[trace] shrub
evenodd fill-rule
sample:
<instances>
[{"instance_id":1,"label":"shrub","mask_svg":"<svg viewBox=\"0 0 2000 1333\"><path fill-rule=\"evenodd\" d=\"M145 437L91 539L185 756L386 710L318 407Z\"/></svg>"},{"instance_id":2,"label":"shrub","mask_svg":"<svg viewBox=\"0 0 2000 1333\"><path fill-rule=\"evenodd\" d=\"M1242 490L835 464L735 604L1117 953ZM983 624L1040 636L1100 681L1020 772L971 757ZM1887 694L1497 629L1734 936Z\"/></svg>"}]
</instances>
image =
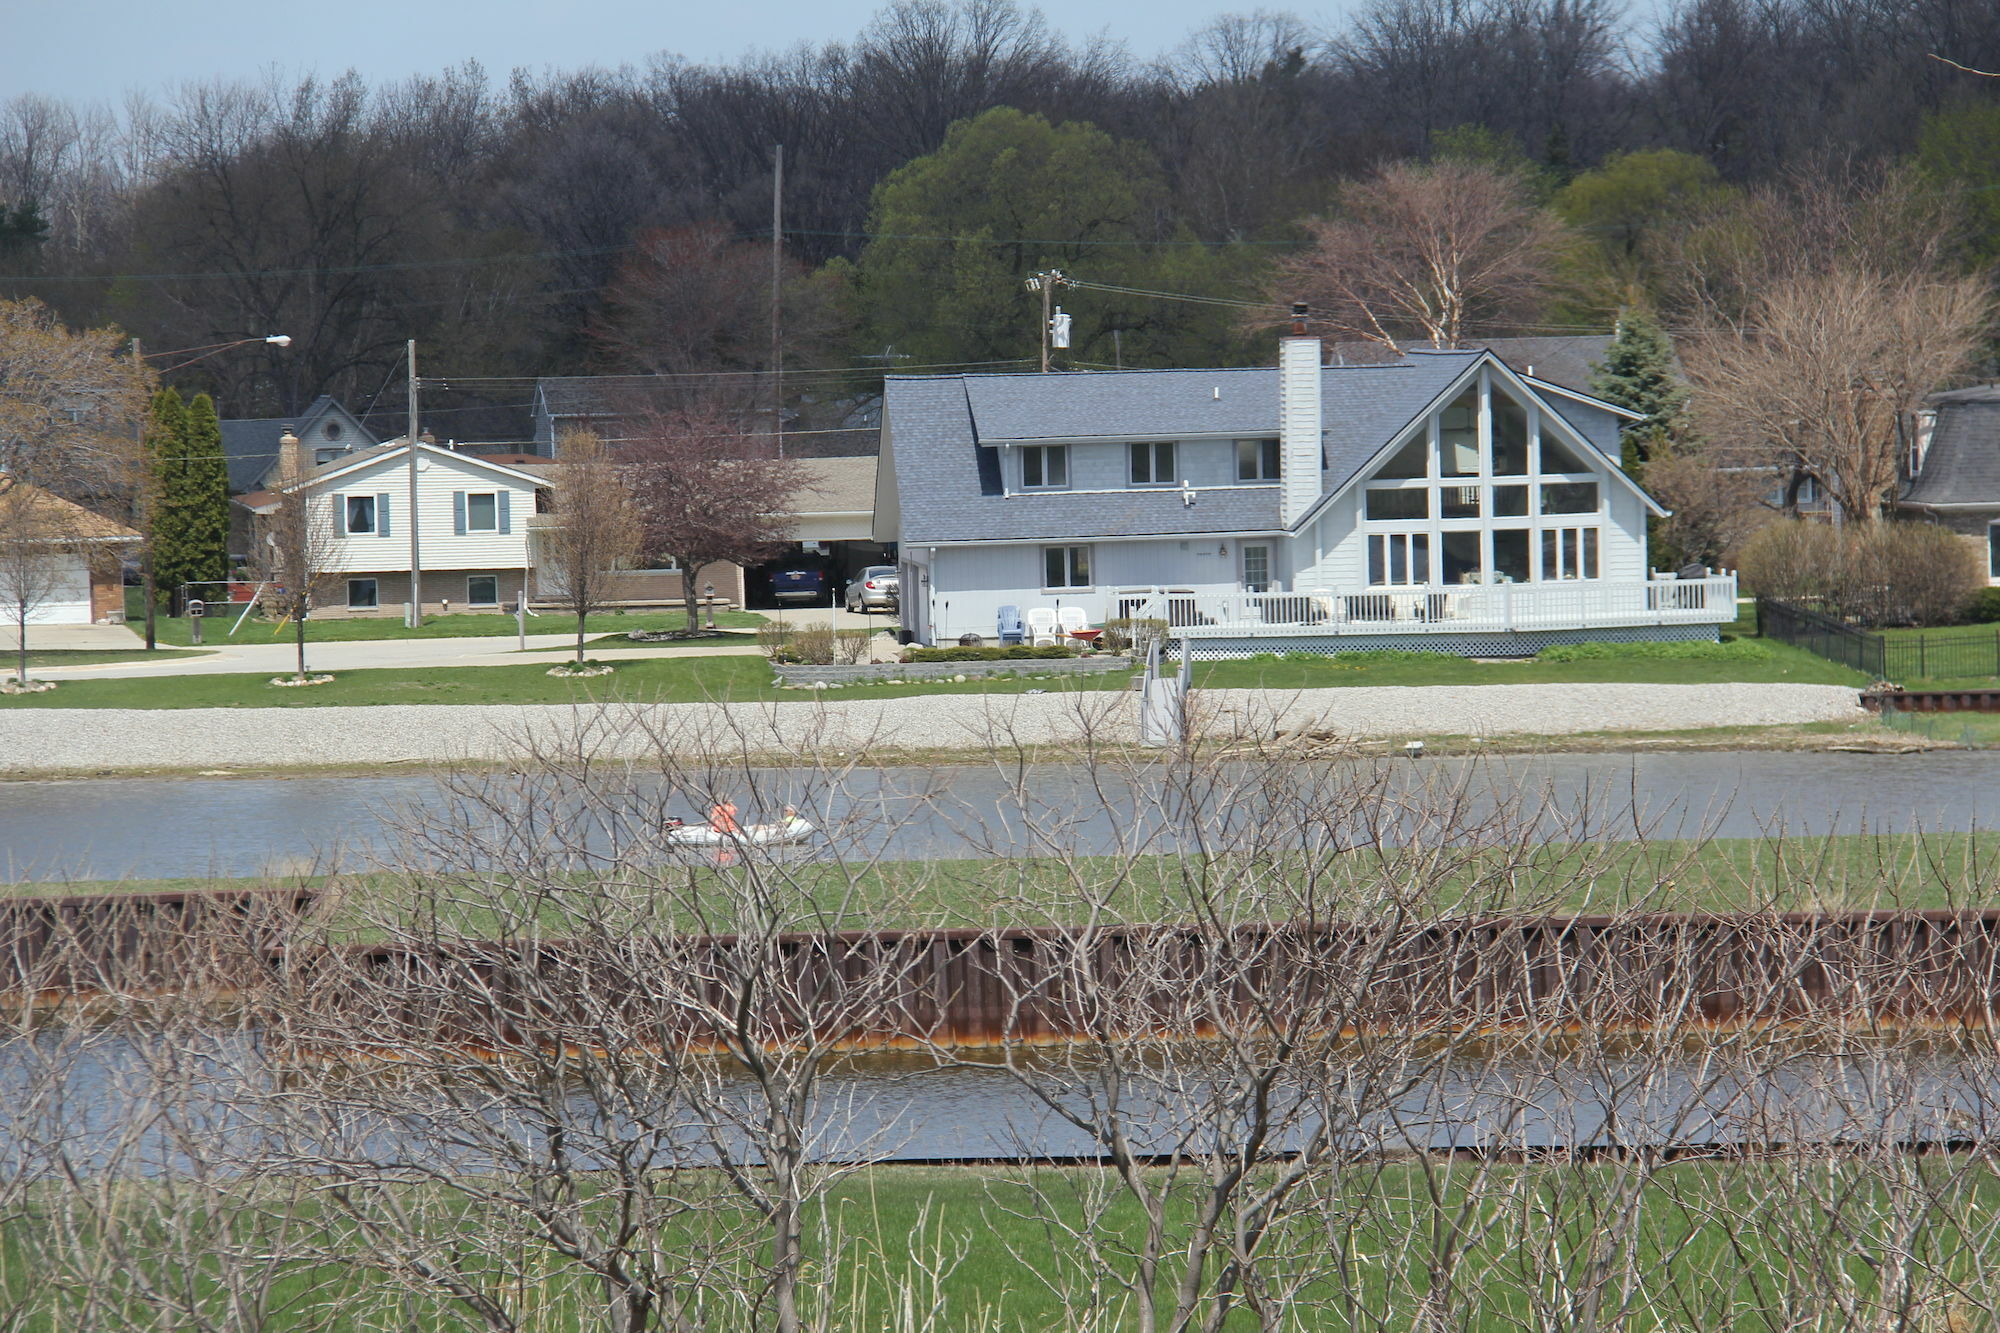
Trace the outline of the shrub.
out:
<instances>
[{"instance_id":1,"label":"shrub","mask_svg":"<svg viewBox=\"0 0 2000 1333\"><path fill-rule=\"evenodd\" d=\"M1983 624L2000 622L2000 587L1988 587L1980 590L1969 602L1964 613L1964 618L1970 622Z\"/></svg>"},{"instance_id":2,"label":"shrub","mask_svg":"<svg viewBox=\"0 0 2000 1333\"><path fill-rule=\"evenodd\" d=\"M1744 591L1763 599L1832 604L1839 601L1840 572L1847 562L1843 532L1827 524L1806 520L1792 520L1769 523L1744 544L1739 559L1739 574Z\"/></svg>"},{"instance_id":3,"label":"shrub","mask_svg":"<svg viewBox=\"0 0 2000 1333\"><path fill-rule=\"evenodd\" d=\"M1726 639L1721 641L1672 641L1627 643L1593 642L1547 647L1537 654L1537 661L1554 663L1605 660L1703 660L1752 661L1770 658L1773 651L1767 644L1747 639Z\"/></svg>"},{"instance_id":4,"label":"shrub","mask_svg":"<svg viewBox=\"0 0 2000 1333\"><path fill-rule=\"evenodd\" d=\"M777 643L776 647L765 647L771 661L779 663L814 665L854 665L866 659L873 632L869 630L843 630L836 633L830 626L810 626L792 629L783 634L767 636L764 629L759 630L760 644Z\"/></svg>"},{"instance_id":5,"label":"shrub","mask_svg":"<svg viewBox=\"0 0 2000 1333\"><path fill-rule=\"evenodd\" d=\"M1165 638L1169 628L1167 620L1154 618L1115 618L1104 621L1099 642L1107 650L1120 652L1130 650L1144 654L1154 640Z\"/></svg>"},{"instance_id":6,"label":"shrub","mask_svg":"<svg viewBox=\"0 0 2000 1333\"><path fill-rule=\"evenodd\" d=\"M949 662L1058 659L1079 656L1080 649L1060 645L1046 646L1022 646L986 647L953 646L930 648L913 647L906 650L904 656L905 662Z\"/></svg>"},{"instance_id":7,"label":"shrub","mask_svg":"<svg viewBox=\"0 0 2000 1333\"><path fill-rule=\"evenodd\" d=\"M1769 524L1745 544L1740 560L1744 589L1761 598L1810 603L1836 616L1870 625L1934 625L1954 622L1986 581L1977 545L1938 525L1918 522L1890 522L1843 528L1800 519Z\"/></svg>"}]
</instances>

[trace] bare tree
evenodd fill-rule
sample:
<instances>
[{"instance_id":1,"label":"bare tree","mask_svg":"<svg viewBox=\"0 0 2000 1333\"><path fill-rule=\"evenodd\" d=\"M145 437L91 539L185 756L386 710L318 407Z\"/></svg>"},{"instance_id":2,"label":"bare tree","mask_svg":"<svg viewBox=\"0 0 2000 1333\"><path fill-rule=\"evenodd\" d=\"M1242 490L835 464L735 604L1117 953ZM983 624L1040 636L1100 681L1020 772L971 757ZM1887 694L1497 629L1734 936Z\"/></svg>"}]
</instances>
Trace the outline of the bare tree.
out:
<instances>
[{"instance_id":1,"label":"bare tree","mask_svg":"<svg viewBox=\"0 0 2000 1333\"><path fill-rule=\"evenodd\" d=\"M768 370L770 261L768 246L740 240L713 222L645 233L605 293L605 310L593 329L595 339L617 371L647 374L685 374L714 371ZM813 276L795 261L786 263L782 281L783 327L788 365L817 365L832 339L842 330L834 280Z\"/></svg>"},{"instance_id":2,"label":"bare tree","mask_svg":"<svg viewBox=\"0 0 2000 1333\"><path fill-rule=\"evenodd\" d=\"M612 572L639 552L641 534L638 515L623 474L600 437L590 431L565 431L558 444L558 463L550 469L552 521L536 533L540 567L552 582L555 599L576 618L576 663L583 664L588 616L605 605L610 593Z\"/></svg>"},{"instance_id":3,"label":"bare tree","mask_svg":"<svg viewBox=\"0 0 2000 1333\"><path fill-rule=\"evenodd\" d=\"M82 522L90 517L75 506L34 486L0 475L0 596L16 634L16 685L28 688L29 627L39 610L64 592L74 593L77 574L87 558Z\"/></svg>"},{"instance_id":4,"label":"bare tree","mask_svg":"<svg viewBox=\"0 0 2000 1333\"><path fill-rule=\"evenodd\" d=\"M1733 456L1777 470L1797 466L1819 477L1848 519L1872 524L1898 483L1911 421L1924 396L1946 385L1968 368L1993 311L1988 285L1980 278L1888 272L1851 263L1780 279L1754 297L1740 320L1714 313L1682 344L1684 364L1695 391L1693 414L1700 433Z\"/></svg>"},{"instance_id":5,"label":"bare tree","mask_svg":"<svg viewBox=\"0 0 2000 1333\"><path fill-rule=\"evenodd\" d=\"M769 437L745 433L742 417L711 396L676 407L650 407L634 415L616 449L640 514L647 553L671 559L681 572L689 631L699 629L699 575L702 568L715 562L754 563L775 554L793 531L792 503L804 480L797 462L777 457Z\"/></svg>"},{"instance_id":6,"label":"bare tree","mask_svg":"<svg viewBox=\"0 0 2000 1333\"><path fill-rule=\"evenodd\" d=\"M1267 289L1274 302L1306 301L1336 333L1397 347L1418 338L1440 347L1458 347L1475 329L1521 318L1535 309L1563 251L1565 229L1558 219L1532 202L1520 178L1484 165L1448 161L1429 165L1401 163L1341 192L1337 214L1306 223L1310 247L1280 259Z\"/></svg>"},{"instance_id":7,"label":"bare tree","mask_svg":"<svg viewBox=\"0 0 2000 1333\"><path fill-rule=\"evenodd\" d=\"M293 624L296 653L295 680L308 680L306 657L307 621L314 602L333 582L340 549L339 528L333 508L340 499L316 494L308 487L296 447L288 453L289 466L272 492L273 501L254 526L256 546L253 562L270 590L271 608Z\"/></svg>"},{"instance_id":8,"label":"bare tree","mask_svg":"<svg viewBox=\"0 0 2000 1333\"><path fill-rule=\"evenodd\" d=\"M77 499L128 495L136 456L134 424L145 416L152 378L116 355L125 340L112 328L75 331L65 327L45 305L32 300L0 300L0 475L41 484Z\"/></svg>"}]
</instances>

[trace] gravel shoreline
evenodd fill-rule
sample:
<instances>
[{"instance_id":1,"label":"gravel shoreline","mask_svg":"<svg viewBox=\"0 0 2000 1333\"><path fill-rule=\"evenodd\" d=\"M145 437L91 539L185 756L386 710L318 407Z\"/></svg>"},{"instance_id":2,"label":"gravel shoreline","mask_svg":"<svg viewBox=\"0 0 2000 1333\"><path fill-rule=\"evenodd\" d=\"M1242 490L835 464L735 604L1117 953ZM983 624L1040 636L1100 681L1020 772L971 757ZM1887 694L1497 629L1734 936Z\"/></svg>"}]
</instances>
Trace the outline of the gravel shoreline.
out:
<instances>
[{"instance_id":1,"label":"gravel shoreline","mask_svg":"<svg viewBox=\"0 0 2000 1333\"><path fill-rule=\"evenodd\" d=\"M945 695L873 701L822 699L755 704L431 705L264 709L114 710L0 709L0 773L60 773L162 768L364 766L395 763L512 760L551 746L612 757L667 751L689 754L767 755L813 748L850 750L871 747L978 750L993 744L1127 743L1136 740L1137 695L1121 692L1053 692L1041 695ZM1305 732L1365 739L1453 735L1565 734L1860 721L1867 717L1851 687L1798 684L1534 684L1455 687L1358 687L1296 691L1216 690L1197 693L1194 720L1204 734L1222 739Z\"/></svg>"}]
</instances>

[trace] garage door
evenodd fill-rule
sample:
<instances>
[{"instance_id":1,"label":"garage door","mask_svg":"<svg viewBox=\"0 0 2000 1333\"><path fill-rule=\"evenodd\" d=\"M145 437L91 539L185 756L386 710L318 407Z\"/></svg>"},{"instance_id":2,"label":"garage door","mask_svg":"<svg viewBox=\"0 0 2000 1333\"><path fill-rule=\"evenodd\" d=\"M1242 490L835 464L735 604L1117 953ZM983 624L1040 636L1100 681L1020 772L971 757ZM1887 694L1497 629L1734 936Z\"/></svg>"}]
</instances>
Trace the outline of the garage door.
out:
<instances>
[{"instance_id":1,"label":"garage door","mask_svg":"<svg viewBox=\"0 0 2000 1333\"><path fill-rule=\"evenodd\" d=\"M90 584L87 565L79 560L29 614L30 624L89 624L93 621Z\"/></svg>"}]
</instances>

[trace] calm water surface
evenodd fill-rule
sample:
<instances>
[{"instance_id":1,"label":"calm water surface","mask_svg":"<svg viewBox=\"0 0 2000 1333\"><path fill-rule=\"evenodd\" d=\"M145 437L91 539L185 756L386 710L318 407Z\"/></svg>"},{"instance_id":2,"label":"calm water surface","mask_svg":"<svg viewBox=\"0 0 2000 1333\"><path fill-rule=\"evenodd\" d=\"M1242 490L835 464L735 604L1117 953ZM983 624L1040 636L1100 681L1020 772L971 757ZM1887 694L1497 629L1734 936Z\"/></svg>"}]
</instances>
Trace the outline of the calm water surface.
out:
<instances>
[{"instance_id":1,"label":"calm water surface","mask_svg":"<svg viewBox=\"0 0 2000 1333\"><path fill-rule=\"evenodd\" d=\"M1860 755L1775 752L1503 757L1475 760L1394 760L1397 785L1466 790L1476 810L1516 803L1546 818L1551 831L1613 841L1633 838L1976 830L2000 826L2000 752L1965 751L1923 755ZM0 783L0 881L228 876L365 865L391 849L395 828L417 813L443 819L463 810L433 777L413 774L372 777L115 779ZM1032 770L1018 789L993 767L859 769L831 790L814 774L776 769L719 778L717 787L754 819L794 802L855 850L903 858L975 857L994 850L1034 851L1033 825L1059 817L1069 846L1101 851L1138 836L1156 838L1155 850L1176 846L1175 818L1158 800L1165 776L1141 772L1093 794L1083 769L1054 765ZM665 799L642 783L625 795L629 809L700 818L701 803L684 797Z\"/></svg>"}]
</instances>

